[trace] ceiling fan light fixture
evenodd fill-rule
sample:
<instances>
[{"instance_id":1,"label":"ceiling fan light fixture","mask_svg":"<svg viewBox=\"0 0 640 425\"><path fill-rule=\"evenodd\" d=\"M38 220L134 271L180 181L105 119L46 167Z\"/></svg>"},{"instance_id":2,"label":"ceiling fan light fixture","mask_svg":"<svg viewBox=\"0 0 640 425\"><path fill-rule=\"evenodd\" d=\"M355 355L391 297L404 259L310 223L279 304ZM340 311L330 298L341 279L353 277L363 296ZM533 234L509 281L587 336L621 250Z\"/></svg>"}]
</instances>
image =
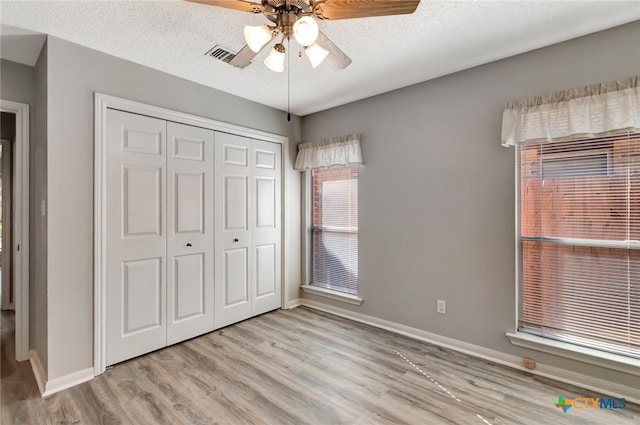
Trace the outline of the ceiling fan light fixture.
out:
<instances>
[{"instance_id":1,"label":"ceiling fan light fixture","mask_svg":"<svg viewBox=\"0 0 640 425\"><path fill-rule=\"evenodd\" d=\"M296 21L293 26L294 37L299 44L306 47L312 45L316 40L318 36L319 30L316 20L308 16L303 16Z\"/></svg>"},{"instance_id":2,"label":"ceiling fan light fixture","mask_svg":"<svg viewBox=\"0 0 640 425\"><path fill-rule=\"evenodd\" d=\"M258 26L244 26L244 34L245 40L247 44L252 51L256 53L260 51L264 46L267 43L272 39L272 32L270 28L266 25L262 25Z\"/></svg>"},{"instance_id":3,"label":"ceiling fan light fixture","mask_svg":"<svg viewBox=\"0 0 640 425\"><path fill-rule=\"evenodd\" d=\"M315 68L321 63L322 63L329 53L329 52L316 43L314 43L309 46L305 48L305 52L310 61L313 68Z\"/></svg>"},{"instance_id":4,"label":"ceiling fan light fixture","mask_svg":"<svg viewBox=\"0 0 640 425\"><path fill-rule=\"evenodd\" d=\"M269 55L264 61L265 66L271 70L275 72L283 72L284 68L285 52L284 44L279 43L274 46Z\"/></svg>"}]
</instances>

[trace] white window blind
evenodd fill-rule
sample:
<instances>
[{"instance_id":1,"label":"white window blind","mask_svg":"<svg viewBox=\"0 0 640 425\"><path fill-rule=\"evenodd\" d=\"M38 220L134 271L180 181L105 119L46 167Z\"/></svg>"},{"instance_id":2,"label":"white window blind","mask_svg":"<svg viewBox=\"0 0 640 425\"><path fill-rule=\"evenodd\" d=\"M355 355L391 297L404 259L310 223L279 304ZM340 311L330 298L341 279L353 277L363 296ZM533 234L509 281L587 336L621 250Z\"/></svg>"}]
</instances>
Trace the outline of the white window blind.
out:
<instances>
[{"instance_id":1,"label":"white window blind","mask_svg":"<svg viewBox=\"0 0 640 425\"><path fill-rule=\"evenodd\" d=\"M311 285L357 295L358 291L358 176L356 164L338 167L315 169L311 170L312 184L312 280Z\"/></svg>"},{"instance_id":2,"label":"white window blind","mask_svg":"<svg viewBox=\"0 0 640 425\"><path fill-rule=\"evenodd\" d=\"M619 136L595 137L549 143L534 141L518 145L517 161L518 165L520 213L519 222L520 263L519 276L519 330L525 332L640 359L640 133L627 133Z\"/></svg>"}]
</instances>

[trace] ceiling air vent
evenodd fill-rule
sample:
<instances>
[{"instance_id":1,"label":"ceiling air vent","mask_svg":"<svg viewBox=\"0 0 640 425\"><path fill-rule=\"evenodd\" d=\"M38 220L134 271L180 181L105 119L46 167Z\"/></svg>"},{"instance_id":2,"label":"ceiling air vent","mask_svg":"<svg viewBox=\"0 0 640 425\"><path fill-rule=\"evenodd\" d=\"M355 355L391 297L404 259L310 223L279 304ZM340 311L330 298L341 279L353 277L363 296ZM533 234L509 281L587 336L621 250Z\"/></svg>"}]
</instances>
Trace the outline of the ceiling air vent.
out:
<instances>
[{"instance_id":1,"label":"ceiling air vent","mask_svg":"<svg viewBox=\"0 0 640 425\"><path fill-rule=\"evenodd\" d=\"M228 63L235 58L236 55L237 54L226 48L222 47L218 45L216 45L206 52L206 55L215 59Z\"/></svg>"}]
</instances>

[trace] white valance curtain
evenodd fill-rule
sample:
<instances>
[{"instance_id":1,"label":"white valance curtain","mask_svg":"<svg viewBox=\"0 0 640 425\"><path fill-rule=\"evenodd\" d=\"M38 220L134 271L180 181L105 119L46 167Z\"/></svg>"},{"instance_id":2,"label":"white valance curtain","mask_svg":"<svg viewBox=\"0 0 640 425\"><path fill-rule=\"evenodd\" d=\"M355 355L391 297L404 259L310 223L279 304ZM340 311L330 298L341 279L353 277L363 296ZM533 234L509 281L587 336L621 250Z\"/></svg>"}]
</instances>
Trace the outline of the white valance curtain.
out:
<instances>
[{"instance_id":1,"label":"white valance curtain","mask_svg":"<svg viewBox=\"0 0 640 425\"><path fill-rule=\"evenodd\" d=\"M304 143L298 145L298 153L294 168L300 171L316 168L329 167L337 165L346 165L352 163L362 163L362 158L359 134L350 134L346 135L321 141Z\"/></svg>"},{"instance_id":2,"label":"white valance curtain","mask_svg":"<svg viewBox=\"0 0 640 425\"><path fill-rule=\"evenodd\" d=\"M640 131L640 96L639 77L635 76L623 80L594 85L555 93L545 96L538 96L508 103L503 114L502 133L501 142L503 146L513 146L530 141L562 141L582 135L587 136L602 136L623 131Z\"/></svg>"}]
</instances>

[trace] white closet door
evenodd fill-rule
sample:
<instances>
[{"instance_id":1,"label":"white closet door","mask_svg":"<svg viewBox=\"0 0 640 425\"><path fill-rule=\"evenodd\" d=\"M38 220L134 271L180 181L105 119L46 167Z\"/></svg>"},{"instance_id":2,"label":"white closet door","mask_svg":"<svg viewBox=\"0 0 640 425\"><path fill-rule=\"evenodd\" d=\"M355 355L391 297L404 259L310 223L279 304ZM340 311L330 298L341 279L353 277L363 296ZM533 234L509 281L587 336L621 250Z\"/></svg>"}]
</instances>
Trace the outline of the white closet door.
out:
<instances>
[{"instance_id":1,"label":"white closet door","mask_svg":"<svg viewBox=\"0 0 640 425\"><path fill-rule=\"evenodd\" d=\"M166 279L166 237L165 233L166 199L165 175L166 167L166 121L113 110L109 110L107 118L107 214L106 325L106 364L110 365L166 346L166 311L165 307Z\"/></svg>"},{"instance_id":2,"label":"white closet door","mask_svg":"<svg viewBox=\"0 0 640 425\"><path fill-rule=\"evenodd\" d=\"M251 317L251 280L250 267L252 260L250 223L253 219L253 199L250 195L250 154L251 140L238 136L216 132L216 229L215 240L216 244L215 267L216 280L215 291L215 326L219 328Z\"/></svg>"},{"instance_id":3,"label":"white closet door","mask_svg":"<svg viewBox=\"0 0 640 425\"><path fill-rule=\"evenodd\" d=\"M251 155L254 207L255 212L250 229L252 233L253 251L252 256L251 279L253 283L252 306L252 315L258 315L281 307L281 221L281 145L267 142L254 140L252 144Z\"/></svg>"},{"instance_id":4,"label":"white closet door","mask_svg":"<svg viewBox=\"0 0 640 425\"><path fill-rule=\"evenodd\" d=\"M214 156L214 134L212 130L168 122L167 127L168 150L167 215L167 344L173 344L214 330L214 285L213 264L214 242L213 238Z\"/></svg>"},{"instance_id":5,"label":"white closet door","mask_svg":"<svg viewBox=\"0 0 640 425\"><path fill-rule=\"evenodd\" d=\"M216 133L216 289L216 329L274 309L281 307L281 150L280 145L223 133Z\"/></svg>"}]
</instances>

